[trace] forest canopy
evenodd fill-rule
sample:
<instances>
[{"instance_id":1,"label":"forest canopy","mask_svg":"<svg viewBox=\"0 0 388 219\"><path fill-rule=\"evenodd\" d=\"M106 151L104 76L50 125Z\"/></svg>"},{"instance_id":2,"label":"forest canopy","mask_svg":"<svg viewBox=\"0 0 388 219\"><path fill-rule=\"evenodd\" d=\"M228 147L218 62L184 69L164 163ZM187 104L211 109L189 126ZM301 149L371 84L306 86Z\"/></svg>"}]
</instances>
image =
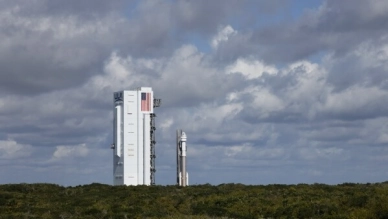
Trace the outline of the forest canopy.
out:
<instances>
[{"instance_id":1,"label":"forest canopy","mask_svg":"<svg viewBox=\"0 0 388 219\"><path fill-rule=\"evenodd\" d=\"M95 183L88 185L83 185L72 187L67 187L51 184L10 184L0 185L0 218L191 218L195 219L204 218L309 218L388 218L388 182L371 184L362 184L346 183L338 185L312 184L282 185L278 184L264 185L223 184L214 186L208 184L191 186L183 188L176 186L113 186Z\"/></svg>"}]
</instances>

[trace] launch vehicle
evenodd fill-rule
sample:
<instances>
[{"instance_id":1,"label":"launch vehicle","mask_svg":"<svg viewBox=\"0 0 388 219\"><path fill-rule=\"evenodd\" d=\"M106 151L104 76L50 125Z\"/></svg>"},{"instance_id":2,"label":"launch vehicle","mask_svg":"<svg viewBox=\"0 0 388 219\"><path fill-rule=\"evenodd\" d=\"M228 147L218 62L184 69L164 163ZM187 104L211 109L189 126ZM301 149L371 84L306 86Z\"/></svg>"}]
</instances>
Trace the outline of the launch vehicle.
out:
<instances>
[{"instance_id":1,"label":"launch vehicle","mask_svg":"<svg viewBox=\"0 0 388 219\"><path fill-rule=\"evenodd\" d=\"M177 168L177 184L184 187L189 185L189 176L186 167L186 160L187 144L186 146L187 137L185 133L181 130L177 130L176 141L176 148Z\"/></svg>"}]
</instances>

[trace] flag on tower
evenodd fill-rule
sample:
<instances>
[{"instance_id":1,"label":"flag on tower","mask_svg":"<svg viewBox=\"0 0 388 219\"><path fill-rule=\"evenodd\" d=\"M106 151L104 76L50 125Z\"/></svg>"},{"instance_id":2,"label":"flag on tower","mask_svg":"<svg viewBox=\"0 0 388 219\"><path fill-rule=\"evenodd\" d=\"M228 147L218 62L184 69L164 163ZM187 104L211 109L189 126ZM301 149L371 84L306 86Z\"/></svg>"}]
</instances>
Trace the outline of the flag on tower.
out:
<instances>
[{"instance_id":1,"label":"flag on tower","mask_svg":"<svg viewBox=\"0 0 388 219\"><path fill-rule=\"evenodd\" d=\"M142 92L141 95L141 111L150 111L151 109L151 104L150 99L151 101L150 93L146 92L148 93Z\"/></svg>"}]
</instances>

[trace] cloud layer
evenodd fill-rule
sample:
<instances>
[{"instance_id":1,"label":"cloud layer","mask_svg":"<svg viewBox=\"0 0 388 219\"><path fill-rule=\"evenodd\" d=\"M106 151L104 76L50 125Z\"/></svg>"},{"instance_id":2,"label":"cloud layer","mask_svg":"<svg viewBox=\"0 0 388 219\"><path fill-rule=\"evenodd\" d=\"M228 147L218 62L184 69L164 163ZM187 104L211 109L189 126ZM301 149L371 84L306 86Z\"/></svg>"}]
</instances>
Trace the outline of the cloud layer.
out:
<instances>
[{"instance_id":1,"label":"cloud layer","mask_svg":"<svg viewBox=\"0 0 388 219\"><path fill-rule=\"evenodd\" d=\"M272 1L180 1L110 1L106 3L38 0L29 2L0 0L1 35L0 50L0 166L0 183L47 182L69 185L97 182L112 184L112 153L109 147L112 140L112 95L114 91L142 86L152 86L156 96L162 99L162 107L157 108L157 184L175 184L175 130L182 127L188 135L188 166L191 184L230 182L252 184L283 183L314 183L367 182L386 181L388 172L380 167L387 163L388 117L388 36L385 22L388 9L383 1L341 1L327 0L312 8L286 0ZM291 19L281 19L293 11L296 7L300 12Z\"/></svg>"}]
</instances>

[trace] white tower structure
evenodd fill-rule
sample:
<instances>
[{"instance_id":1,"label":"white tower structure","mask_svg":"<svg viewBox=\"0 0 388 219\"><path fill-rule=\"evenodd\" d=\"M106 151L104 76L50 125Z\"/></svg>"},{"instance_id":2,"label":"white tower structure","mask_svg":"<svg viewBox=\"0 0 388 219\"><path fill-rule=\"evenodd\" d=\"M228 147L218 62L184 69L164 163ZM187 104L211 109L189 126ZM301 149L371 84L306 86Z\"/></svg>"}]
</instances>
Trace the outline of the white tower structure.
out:
<instances>
[{"instance_id":1,"label":"white tower structure","mask_svg":"<svg viewBox=\"0 0 388 219\"><path fill-rule=\"evenodd\" d=\"M114 106L113 143L111 147L113 150L113 179L114 185L151 185L155 184L155 132L155 125L153 108L160 106L160 99L153 99L153 92L151 87L142 87L134 90L125 90L114 93Z\"/></svg>"},{"instance_id":2,"label":"white tower structure","mask_svg":"<svg viewBox=\"0 0 388 219\"><path fill-rule=\"evenodd\" d=\"M177 184L184 187L189 185L189 178L188 173L186 169L186 156L187 148L186 144L187 138L186 133L181 130L177 130L176 153L177 151L176 157L177 155Z\"/></svg>"}]
</instances>

